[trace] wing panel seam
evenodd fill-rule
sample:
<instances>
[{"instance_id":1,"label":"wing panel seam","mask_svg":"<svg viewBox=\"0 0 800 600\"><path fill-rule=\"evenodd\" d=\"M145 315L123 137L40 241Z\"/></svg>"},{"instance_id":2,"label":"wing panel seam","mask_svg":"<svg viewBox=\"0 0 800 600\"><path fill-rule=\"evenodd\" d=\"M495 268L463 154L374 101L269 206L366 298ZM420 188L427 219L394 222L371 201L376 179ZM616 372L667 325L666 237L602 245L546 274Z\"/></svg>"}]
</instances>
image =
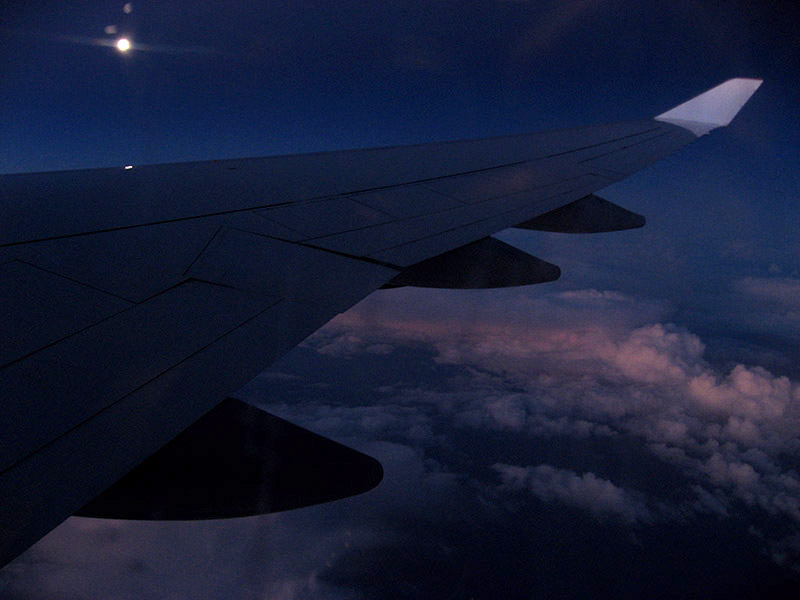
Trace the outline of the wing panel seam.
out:
<instances>
[{"instance_id":1,"label":"wing panel seam","mask_svg":"<svg viewBox=\"0 0 800 600\"><path fill-rule=\"evenodd\" d=\"M601 146L606 144L613 143L626 139L637 136L661 129L663 127L658 126L639 132L613 139L586 146L544 156L543 158L552 158L565 155L572 153L577 152L595 147Z\"/></svg>"},{"instance_id":2,"label":"wing panel seam","mask_svg":"<svg viewBox=\"0 0 800 600\"><path fill-rule=\"evenodd\" d=\"M277 300L250 317L235 327L220 335L210 342L186 356L176 363L158 373L146 381L114 400L97 411L35 449L26 455L0 471L0 477L4 474L30 458L34 455L68 435L73 431L79 428L125 399L198 354L215 344L228 335L239 329L277 305L282 300Z\"/></svg>"},{"instance_id":3,"label":"wing panel seam","mask_svg":"<svg viewBox=\"0 0 800 600\"><path fill-rule=\"evenodd\" d=\"M519 161L456 173L410 181L389 185L361 189L289 202L253 206L169 219L163 219L151 222L113 227L75 233L12 242L4 244L0 244L0 248L12 247L30 243L50 241L103 233L107 233L142 227L158 225L232 214L311 202L317 202L336 197L347 197L354 194L390 189L410 185L417 184L465 175L485 173L495 170L519 165L535 160L548 159L642 135L663 128L658 126L646 130L583 147L552 154ZM445 197L449 196L439 193Z\"/></svg>"},{"instance_id":4,"label":"wing panel seam","mask_svg":"<svg viewBox=\"0 0 800 600\"><path fill-rule=\"evenodd\" d=\"M458 225L458 226L412 240L377 250L372 254L386 252L394 249L446 234L499 217L528 208L524 206L503 211L499 213ZM536 201L536 203L540 203L573 193L583 188L585 186L579 186L575 188L548 196Z\"/></svg>"},{"instance_id":5,"label":"wing panel seam","mask_svg":"<svg viewBox=\"0 0 800 600\"><path fill-rule=\"evenodd\" d=\"M667 131L646 139L638 141L634 143L614 149L604 153L578 161L578 164L581 164L620 152L637 146L674 133L674 131Z\"/></svg>"},{"instance_id":6,"label":"wing panel seam","mask_svg":"<svg viewBox=\"0 0 800 600\"><path fill-rule=\"evenodd\" d=\"M136 302L130 299L98 287L79 280L63 274L43 267L20 258L14 258L9 262L16 262L71 282L126 302L135 306Z\"/></svg>"}]
</instances>

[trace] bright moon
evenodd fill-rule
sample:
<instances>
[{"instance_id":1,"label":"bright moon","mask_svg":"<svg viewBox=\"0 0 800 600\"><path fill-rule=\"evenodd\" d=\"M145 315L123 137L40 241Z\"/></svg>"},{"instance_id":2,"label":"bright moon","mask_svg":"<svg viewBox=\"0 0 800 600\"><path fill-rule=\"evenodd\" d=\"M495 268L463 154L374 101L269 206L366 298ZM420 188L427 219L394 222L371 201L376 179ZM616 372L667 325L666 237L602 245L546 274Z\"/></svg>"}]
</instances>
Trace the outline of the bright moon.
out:
<instances>
[{"instance_id":1,"label":"bright moon","mask_svg":"<svg viewBox=\"0 0 800 600\"><path fill-rule=\"evenodd\" d=\"M122 38L118 40L116 45L119 51L124 52L128 51L130 48L130 43L128 39L126 38Z\"/></svg>"}]
</instances>

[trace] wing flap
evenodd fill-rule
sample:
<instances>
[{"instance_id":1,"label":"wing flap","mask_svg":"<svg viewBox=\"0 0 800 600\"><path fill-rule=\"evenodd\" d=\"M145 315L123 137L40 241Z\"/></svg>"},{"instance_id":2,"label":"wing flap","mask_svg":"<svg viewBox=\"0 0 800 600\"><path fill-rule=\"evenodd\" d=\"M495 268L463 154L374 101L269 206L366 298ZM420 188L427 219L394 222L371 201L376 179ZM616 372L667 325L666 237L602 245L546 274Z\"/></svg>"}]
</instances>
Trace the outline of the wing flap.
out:
<instances>
[{"instance_id":1,"label":"wing flap","mask_svg":"<svg viewBox=\"0 0 800 600\"><path fill-rule=\"evenodd\" d=\"M383 266L342 256L338 254L237 229L223 227L186 274L190 277L212 282L261 295L266 294L336 306L339 311L345 310L363 298L368 292L378 288L395 275L397 271ZM349 280L352 285L344 285Z\"/></svg>"},{"instance_id":2,"label":"wing flap","mask_svg":"<svg viewBox=\"0 0 800 600\"><path fill-rule=\"evenodd\" d=\"M10 251L21 260L38 267L135 303L139 303L181 282L186 269L202 250L220 226L219 220L197 219L57 239L11 247Z\"/></svg>"},{"instance_id":3,"label":"wing flap","mask_svg":"<svg viewBox=\"0 0 800 600\"><path fill-rule=\"evenodd\" d=\"M301 238L311 238L338 232L361 228L382 223L393 220L392 216L346 197L336 197L259 210L257 214L271 220L279 223L299 233Z\"/></svg>"},{"instance_id":4,"label":"wing flap","mask_svg":"<svg viewBox=\"0 0 800 600\"><path fill-rule=\"evenodd\" d=\"M462 203L452 198L435 192L421 184L410 184L402 186L391 187L349 195L353 200L361 204L368 206L397 219L408 219L422 215L440 212L460 207Z\"/></svg>"}]
</instances>

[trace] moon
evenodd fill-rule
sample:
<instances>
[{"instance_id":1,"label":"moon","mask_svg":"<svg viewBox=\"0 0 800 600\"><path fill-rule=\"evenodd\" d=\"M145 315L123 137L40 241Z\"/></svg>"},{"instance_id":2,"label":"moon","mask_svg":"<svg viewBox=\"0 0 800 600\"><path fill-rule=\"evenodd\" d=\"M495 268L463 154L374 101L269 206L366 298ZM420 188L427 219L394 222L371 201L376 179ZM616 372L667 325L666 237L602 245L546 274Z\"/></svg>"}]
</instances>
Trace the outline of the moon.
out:
<instances>
[{"instance_id":1,"label":"moon","mask_svg":"<svg viewBox=\"0 0 800 600\"><path fill-rule=\"evenodd\" d=\"M127 52L131 47L130 41L126 38L120 38L116 44L117 49L121 52Z\"/></svg>"}]
</instances>

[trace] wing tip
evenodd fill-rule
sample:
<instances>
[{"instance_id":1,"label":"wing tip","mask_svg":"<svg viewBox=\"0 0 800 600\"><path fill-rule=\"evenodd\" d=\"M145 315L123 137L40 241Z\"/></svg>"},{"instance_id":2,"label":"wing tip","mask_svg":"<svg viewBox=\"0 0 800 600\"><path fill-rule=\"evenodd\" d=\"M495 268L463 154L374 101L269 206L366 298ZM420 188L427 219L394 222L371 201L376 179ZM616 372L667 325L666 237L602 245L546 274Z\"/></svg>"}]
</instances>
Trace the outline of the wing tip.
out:
<instances>
[{"instance_id":1,"label":"wing tip","mask_svg":"<svg viewBox=\"0 0 800 600\"><path fill-rule=\"evenodd\" d=\"M655 120L671 123L685 128L700 136L718 127L727 126L764 81L756 78L732 78L681 104L655 117Z\"/></svg>"}]
</instances>

